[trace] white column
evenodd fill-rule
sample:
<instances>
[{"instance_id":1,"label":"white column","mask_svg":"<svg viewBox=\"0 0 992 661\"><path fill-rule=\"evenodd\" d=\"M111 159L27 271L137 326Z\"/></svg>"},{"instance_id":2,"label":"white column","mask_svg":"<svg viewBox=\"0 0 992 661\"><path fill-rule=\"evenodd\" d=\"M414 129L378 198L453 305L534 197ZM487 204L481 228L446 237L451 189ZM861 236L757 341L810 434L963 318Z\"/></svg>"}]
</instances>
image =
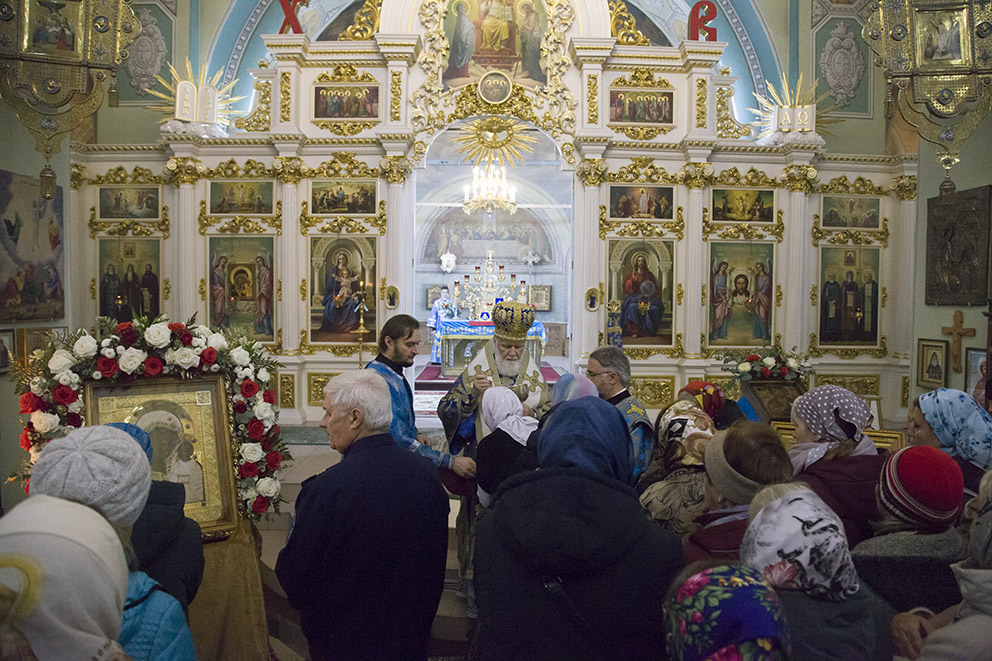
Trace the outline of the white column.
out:
<instances>
[{"instance_id":1,"label":"white column","mask_svg":"<svg viewBox=\"0 0 992 661\"><path fill-rule=\"evenodd\" d=\"M684 238L678 242L676 273L680 271L683 275L683 284L685 295L683 305L677 309L675 333L682 332L684 351L690 355L698 355L701 349L700 335L706 332L709 304L703 305L701 299L702 288L705 283L709 290L708 277L709 270L708 261L709 243L703 240L702 225L702 215L706 202L703 188L689 188L678 186L679 201L684 200L683 210L685 223ZM712 296L712 292L707 291L707 297Z\"/></svg>"}]
</instances>

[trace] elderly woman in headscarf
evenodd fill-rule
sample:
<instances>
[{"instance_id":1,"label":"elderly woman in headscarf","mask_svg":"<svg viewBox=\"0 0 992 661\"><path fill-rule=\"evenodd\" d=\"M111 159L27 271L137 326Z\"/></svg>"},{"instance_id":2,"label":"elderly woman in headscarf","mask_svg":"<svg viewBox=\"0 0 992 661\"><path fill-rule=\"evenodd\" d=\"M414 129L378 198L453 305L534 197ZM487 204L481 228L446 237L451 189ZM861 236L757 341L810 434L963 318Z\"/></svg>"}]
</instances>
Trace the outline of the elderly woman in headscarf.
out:
<instances>
[{"instance_id":1,"label":"elderly woman in headscarf","mask_svg":"<svg viewBox=\"0 0 992 661\"><path fill-rule=\"evenodd\" d=\"M520 454L512 470L512 474L538 468L537 445L540 433L548 419L550 412L563 402L576 400L585 397L599 397L598 387L589 379L583 375L571 374L566 374L561 376L552 388L550 397L552 406L539 422L537 427L530 435L526 444L526 451Z\"/></svg>"},{"instance_id":2,"label":"elderly woman in headscarf","mask_svg":"<svg viewBox=\"0 0 992 661\"><path fill-rule=\"evenodd\" d=\"M504 387L486 389L481 402L482 412L487 428L493 431L479 442L476 452L476 480L480 505L488 508L500 483L515 472L514 467L519 456L524 450L530 434L538 428L538 422L535 418L523 415L523 406L519 398L511 389Z\"/></svg>"},{"instance_id":3,"label":"elderly woman in headscarf","mask_svg":"<svg viewBox=\"0 0 992 661\"><path fill-rule=\"evenodd\" d=\"M992 658L992 470L981 479L978 496L967 504L972 516L970 527L969 558L951 566L961 591L962 601L935 615L926 610L897 614L892 621L893 642L896 652L908 658L941 661L967 661Z\"/></svg>"},{"instance_id":4,"label":"elderly woman in headscarf","mask_svg":"<svg viewBox=\"0 0 992 661\"><path fill-rule=\"evenodd\" d=\"M694 380L689 382L678 392L678 399L693 401L712 419L717 430L727 429L736 421L746 417L735 401L727 398L721 388L715 384L702 380Z\"/></svg>"},{"instance_id":5,"label":"elderly woman in headscarf","mask_svg":"<svg viewBox=\"0 0 992 661\"><path fill-rule=\"evenodd\" d=\"M789 643L780 601L776 593L756 570L744 566L719 565L696 572L687 570L691 575L684 579L676 579L665 607L668 658L686 661L737 659L778 661L788 659Z\"/></svg>"},{"instance_id":6,"label":"elderly woman in headscarf","mask_svg":"<svg viewBox=\"0 0 992 661\"><path fill-rule=\"evenodd\" d=\"M705 511L704 492L706 477L704 462L705 443L716 433L712 420L699 409L692 408L672 417L659 438L664 451L656 465L663 478L650 484L640 496L640 502L652 520L680 536L688 535L698 527L694 519Z\"/></svg>"},{"instance_id":7,"label":"elderly woman in headscarf","mask_svg":"<svg viewBox=\"0 0 992 661\"><path fill-rule=\"evenodd\" d=\"M933 610L942 610L961 599L950 565L967 557L967 547L963 537L954 526L962 511L963 480L960 468L947 454L928 446L912 446L895 452L886 460L876 492L880 521L872 524L876 531L875 536L862 542L851 550L859 577L898 612L922 605Z\"/></svg>"},{"instance_id":8,"label":"elderly woman in headscarf","mask_svg":"<svg viewBox=\"0 0 992 661\"><path fill-rule=\"evenodd\" d=\"M647 521L630 486L633 476L630 436L624 417L612 404L592 396L559 404L551 413L538 442L540 470L512 476L501 485L493 510L480 521L475 554L475 584L479 613L479 654L482 659L529 658L654 658L663 643L661 609L664 592L680 566L679 539Z\"/></svg>"},{"instance_id":9,"label":"elderly woman in headscarf","mask_svg":"<svg viewBox=\"0 0 992 661\"><path fill-rule=\"evenodd\" d=\"M915 401L909 413L907 433L911 445L926 445L940 449L952 457L961 469L964 477L964 487L970 497L977 493L980 480L985 472L992 469L992 417L968 394L958 390L942 388L922 395Z\"/></svg>"},{"instance_id":10,"label":"elderly woman in headscarf","mask_svg":"<svg viewBox=\"0 0 992 661\"><path fill-rule=\"evenodd\" d=\"M768 487L757 494L750 506L752 517L741 546L741 563L760 572L780 597L795 658L809 661L863 659L875 658L875 634L870 603L860 585L840 519L818 496L801 483L791 483Z\"/></svg>"},{"instance_id":11,"label":"elderly woman in headscarf","mask_svg":"<svg viewBox=\"0 0 992 661\"><path fill-rule=\"evenodd\" d=\"M874 534L869 522L876 514L875 491L883 465L888 456L887 451L880 454L871 440L862 431L871 421L871 413L862 399L850 391L835 385L818 386L795 399L792 406L792 417L796 427L795 442L789 452L795 474L795 480L806 483L841 519L849 546L853 547Z\"/></svg>"}]
</instances>

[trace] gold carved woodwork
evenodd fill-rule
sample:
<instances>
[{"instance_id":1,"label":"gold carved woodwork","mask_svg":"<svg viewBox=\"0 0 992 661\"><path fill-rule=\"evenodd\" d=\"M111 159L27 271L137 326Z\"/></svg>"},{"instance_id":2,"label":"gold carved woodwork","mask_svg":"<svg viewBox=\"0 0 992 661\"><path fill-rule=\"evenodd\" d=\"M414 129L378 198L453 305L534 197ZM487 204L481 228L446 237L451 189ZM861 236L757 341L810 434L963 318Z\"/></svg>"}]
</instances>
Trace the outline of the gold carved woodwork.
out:
<instances>
[{"instance_id":1,"label":"gold carved woodwork","mask_svg":"<svg viewBox=\"0 0 992 661\"><path fill-rule=\"evenodd\" d=\"M247 179L270 178L275 175L272 169L260 162L250 158L246 160L244 166L239 166L234 158L228 160L219 164L214 168L205 169L201 174L201 178L216 179Z\"/></svg>"},{"instance_id":2,"label":"gold carved woodwork","mask_svg":"<svg viewBox=\"0 0 992 661\"><path fill-rule=\"evenodd\" d=\"M818 172L815 167L806 165L791 165L784 168L783 172L780 179L783 185L791 192L800 192L808 194L814 191L818 176Z\"/></svg>"},{"instance_id":3,"label":"gold carved woodwork","mask_svg":"<svg viewBox=\"0 0 992 661\"><path fill-rule=\"evenodd\" d=\"M79 166L81 170L79 174L90 185L107 184L164 184L167 178L153 174L152 170L139 166L135 166L129 174L124 166L120 166L113 168L102 175L98 175L89 179L85 179L85 166Z\"/></svg>"},{"instance_id":4,"label":"gold carved woodwork","mask_svg":"<svg viewBox=\"0 0 992 661\"><path fill-rule=\"evenodd\" d=\"M880 294L880 308L885 308L888 296L886 287L882 286Z\"/></svg>"},{"instance_id":5,"label":"gold carved woodwork","mask_svg":"<svg viewBox=\"0 0 992 661\"><path fill-rule=\"evenodd\" d=\"M324 395L323 390L331 378L338 375L338 373L327 373L307 372L307 394L308 392L307 404L311 406L322 406Z\"/></svg>"},{"instance_id":6,"label":"gold carved woodwork","mask_svg":"<svg viewBox=\"0 0 992 661\"><path fill-rule=\"evenodd\" d=\"M300 298L301 301L306 302L307 298L308 282L307 278L302 278L299 288Z\"/></svg>"},{"instance_id":7,"label":"gold carved woodwork","mask_svg":"<svg viewBox=\"0 0 992 661\"><path fill-rule=\"evenodd\" d=\"M279 278L277 284L277 300L278 302L282 302L282 280L283 279Z\"/></svg>"},{"instance_id":8,"label":"gold carved woodwork","mask_svg":"<svg viewBox=\"0 0 992 661\"><path fill-rule=\"evenodd\" d=\"M737 239L754 240L775 237L777 244L782 242L785 228L782 209L778 209L776 213L776 220L775 224L763 223L715 223L710 221L709 209L705 206L702 211L703 218L702 223L703 239L708 241L711 234L724 239Z\"/></svg>"},{"instance_id":9,"label":"gold carved woodwork","mask_svg":"<svg viewBox=\"0 0 992 661\"><path fill-rule=\"evenodd\" d=\"M70 188L73 190L78 190L86 180L86 167L77 163L70 163Z\"/></svg>"},{"instance_id":10,"label":"gold carved woodwork","mask_svg":"<svg viewBox=\"0 0 992 661\"><path fill-rule=\"evenodd\" d=\"M292 117L292 107L291 82L292 77L289 71L280 72L280 120L285 123L291 121Z\"/></svg>"},{"instance_id":11,"label":"gold carved woodwork","mask_svg":"<svg viewBox=\"0 0 992 661\"><path fill-rule=\"evenodd\" d=\"M89 289L91 299L95 301L97 298L97 282L96 278L91 278Z\"/></svg>"},{"instance_id":12,"label":"gold carved woodwork","mask_svg":"<svg viewBox=\"0 0 992 661\"><path fill-rule=\"evenodd\" d=\"M301 167L302 174L305 178L362 179L378 179L380 174L378 169L370 166L366 163L355 158L355 152L347 152L343 151L334 153L330 160L322 162L317 168Z\"/></svg>"},{"instance_id":13,"label":"gold carved woodwork","mask_svg":"<svg viewBox=\"0 0 992 661\"><path fill-rule=\"evenodd\" d=\"M207 215L207 201L201 200L198 221L200 234L205 235L214 226L220 224L216 231L229 234L243 233L248 234L262 234L267 233L268 229L275 229L277 235L282 236L282 200L277 201L274 208L274 216L261 216L254 218L243 215L237 215L233 217Z\"/></svg>"},{"instance_id":14,"label":"gold carved woodwork","mask_svg":"<svg viewBox=\"0 0 992 661\"><path fill-rule=\"evenodd\" d=\"M206 301L207 297L207 284L205 278L200 278L198 290L200 297L201 301Z\"/></svg>"},{"instance_id":15,"label":"gold carved woodwork","mask_svg":"<svg viewBox=\"0 0 992 661\"><path fill-rule=\"evenodd\" d=\"M379 124L379 121L365 121L328 120L324 121L313 121L314 125L321 129L327 130L335 135L344 136L353 136L372 128Z\"/></svg>"},{"instance_id":16,"label":"gold carved woodwork","mask_svg":"<svg viewBox=\"0 0 992 661\"><path fill-rule=\"evenodd\" d=\"M817 285L813 284L811 288L810 295L810 304L815 307L817 303Z\"/></svg>"},{"instance_id":17,"label":"gold carved woodwork","mask_svg":"<svg viewBox=\"0 0 992 661\"><path fill-rule=\"evenodd\" d=\"M402 71L396 70L391 72L390 89L390 121L397 122L401 121L402 98Z\"/></svg>"},{"instance_id":18,"label":"gold carved woodwork","mask_svg":"<svg viewBox=\"0 0 992 661\"><path fill-rule=\"evenodd\" d=\"M712 183L713 175L713 167L708 163L694 163L686 163L680 170L677 177L678 182L686 186L691 189L699 189L707 187Z\"/></svg>"},{"instance_id":19,"label":"gold carved woodwork","mask_svg":"<svg viewBox=\"0 0 992 661\"><path fill-rule=\"evenodd\" d=\"M865 194L876 195L887 195L888 191L884 188L875 184L869 180L858 175L853 182L849 181L846 175L842 176L832 179L826 184L822 184L818 187L816 192L823 194L824 193L855 195Z\"/></svg>"},{"instance_id":20,"label":"gold carved woodwork","mask_svg":"<svg viewBox=\"0 0 992 661\"><path fill-rule=\"evenodd\" d=\"M171 295L171 283L169 278L164 278L163 281L162 297L164 301L168 301Z\"/></svg>"},{"instance_id":21,"label":"gold carved woodwork","mask_svg":"<svg viewBox=\"0 0 992 661\"><path fill-rule=\"evenodd\" d=\"M168 180L172 185L177 186L184 184L194 184L202 177L205 170L201 163L198 159L190 157L175 157L169 159L165 165Z\"/></svg>"},{"instance_id":22,"label":"gold carved woodwork","mask_svg":"<svg viewBox=\"0 0 992 661\"><path fill-rule=\"evenodd\" d=\"M838 374L826 374L816 373L814 376L814 382L816 386L828 385L834 385L842 387L860 396L880 396L880 375L860 375Z\"/></svg>"},{"instance_id":23,"label":"gold carved woodwork","mask_svg":"<svg viewBox=\"0 0 992 661\"><path fill-rule=\"evenodd\" d=\"M816 333L811 333L809 339L809 343L807 352L810 357L821 357L827 354L835 355L842 359L849 360L863 355L875 358L885 358L888 354L886 336L881 335L878 347L851 348L827 346L823 346L819 345Z\"/></svg>"},{"instance_id":24,"label":"gold carved woodwork","mask_svg":"<svg viewBox=\"0 0 992 661\"><path fill-rule=\"evenodd\" d=\"M662 354L674 359L681 358L685 356L682 333L676 333L672 347L662 347L638 348L624 347L623 350L625 355L632 360L646 360L656 355Z\"/></svg>"},{"instance_id":25,"label":"gold carved woodwork","mask_svg":"<svg viewBox=\"0 0 992 661\"><path fill-rule=\"evenodd\" d=\"M706 116L707 104L707 81L704 77L696 80L695 124L696 128L706 128L707 122Z\"/></svg>"},{"instance_id":26,"label":"gold carved woodwork","mask_svg":"<svg viewBox=\"0 0 992 661\"><path fill-rule=\"evenodd\" d=\"M895 178L892 183L890 189L900 200L905 201L916 199L917 194L917 177L914 175L903 175Z\"/></svg>"},{"instance_id":27,"label":"gold carved woodwork","mask_svg":"<svg viewBox=\"0 0 992 661\"><path fill-rule=\"evenodd\" d=\"M271 82L264 80L256 80L253 86L258 93L254 108L249 115L233 119L233 126L237 129L252 132L262 132L270 130L271 126Z\"/></svg>"},{"instance_id":28,"label":"gold carved woodwork","mask_svg":"<svg viewBox=\"0 0 992 661\"><path fill-rule=\"evenodd\" d=\"M114 236L121 237L130 235L137 237L148 237L159 233L164 240L170 237L170 221L168 213L168 206L163 206L160 219L156 221L139 221L131 219L113 220L97 220L96 207L92 207L88 224L90 238L96 238L98 234L102 233L108 236Z\"/></svg>"},{"instance_id":29,"label":"gold carved woodwork","mask_svg":"<svg viewBox=\"0 0 992 661\"><path fill-rule=\"evenodd\" d=\"M908 376L901 376L900 397L900 407L905 408L909 408L910 398L910 380Z\"/></svg>"},{"instance_id":30,"label":"gold carved woodwork","mask_svg":"<svg viewBox=\"0 0 992 661\"><path fill-rule=\"evenodd\" d=\"M629 183L674 184L681 183L679 175L669 173L663 168L657 166L651 156L633 157L631 164L620 168L617 172L608 173L608 181Z\"/></svg>"},{"instance_id":31,"label":"gold carved woodwork","mask_svg":"<svg viewBox=\"0 0 992 661\"><path fill-rule=\"evenodd\" d=\"M685 224L682 206L676 207L676 219L672 221L658 221L638 220L634 221L614 220L609 219L606 205L600 205L599 226L599 235L601 239L605 239L608 233L612 232L617 236L631 237L635 236L654 237L663 237L670 234L678 240L682 239L684 235Z\"/></svg>"},{"instance_id":32,"label":"gold carved woodwork","mask_svg":"<svg viewBox=\"0 0 992 661\"><path fill-rule=\"evenodd\" d=\"M701 305L705 307L707 304L708 299L707 294L707 287L704 282L701 287Z\"/></svg>"},{"instance_id":33,"label":"gold carved woodwork","mask_svg":"<svg viewBox=\"0 0 992 661\"><path fill-rule=\"evenodd\" d=\"M753 137L755 130L751 125L739 123L734 116L730 104L730 99L734 94L733 88L728 86L716 86L717 138L743 139Z\"/></svg>"},{"instance_id":34,"label":"gold carved woodwork","mask_svg":"<svg viewBox=\"0 0 992 661\"><path fill-rule=\"evenodd\" d=\"M739 187L777 187L780 183L775 177L771 177L767 174L752 167L747 170L747 172L742 175L736 166L722 172L711 180L711 185L719 185Z\"/></svg>"},{"instance_id":35,"label":"gold carved woodwork","mask_svg":"<svg viewBox=\"0 0 992 661\"><path fill-rule=\"evenodd\" d=\"M781 307L784 295L783 291L780 284L776 284L775 303L776 307Z\"/></svg>"},{"instance_id":36,"label":"gold carved woodwork","mask_svg":"<svg viewBox=\"0 0 992 661\"><path fill-rule=\"evenodd\" d=\"M599 102L598 79L597 74L587 74L587 90L586 94L587 106L587 124L593 124L598 123L599 119Z\"/></svg>"},{"instance_id":37,"label":"gold carved woodwork","mask_svg":"<svg viewBox=\"0 0 992 661\"><path fill-rule=\"evenodd\" d=\"M645 408L654 409L666 408L674 402L675 394L675 376L637 376L632 379L630 391L641 403Z\"/></svg>"},{"instance_id":38,"label":"gold carved woodwork","mask_svg":"<svg viewBox=\"0 0 992 661\"><path fill-rule=\"evenodd\" d=\"M682 283L678 283L676 289L676 305L680 307L683 303L684 295L684 289Z\"/></svg>"},{"instance_id":39,"label":"gold carved woodwork","mask_svg":"<svg viewBox=\"0 0 992 661\"><path fill-rule=\"evenodd\" d=\"M296 184L307 176L306 167L302 160L298 157L274 158L272 169L281 183L288 184Z\"/></svg>"},{"instance_id":40,"label":"gold carved woodwork","mask_svg":"<svg viewBox=\"0 0 992 661\"><path fill-rule=\"evenodd\" d=\"M622 0L609 0L609 6L611 25L611 35L617 38L618 43L623 45L650 46L650 41L637 29L635 20Z\"/></svg>"},{"instance_id":41,"label":"gold carved woodwork","mask_svg":"<svg viewBox=\"0 0 992 661\"><path fill-rule=\"evenodd\" d=\"M296 404L295 389L296 379L294 374L282 373L278 375L279 393L279 404L280 408L287 409L295 408Z\"/></svg>"},{"instance_id":42,"label":"gold carved woodwork","mask_svg":"<svg viewBox=\"0 0 992 661\"><path fill-rule=\"evenodd\" d=\"M343 41L369 41L379 29L380 15L382 0L365 0L364 4L355 14L352 25L338 35L338 40Z\"/></svg>"},{"instance_id":43,"label":"gold carved woodwork","mask_svg":"<svg viewBox=\"0 0 992 661\"><path fill-rule=\"evenodd\" d=\"M828 243L836 245L844 245L849 243L853 245L871 245L877 242L883 247L887 247L890 234L888 227L888 218L882 218L880 229L876 231L861 231L849 229L843 230L829 230L823 228L819 214L814 214L811 232L812 245L817 246L821 240L826 239Z\"/></svg>"},{"instance_id":44,"label":"gold carved woodwork","mask_svg":"<svg viewBox=\"0 0 992 661\"><path fill-rule=\"evenodd\" d=\"M388 183L393 184L400 184L404 183L406 178L413 170L412 166L405 156L387 156L382 159L380 163L380 171L382 176L386 178Z\"/></svg>"},{"instance_id":45,"label":"gold carved woodwork","mask_svg":"<svg viewBox=\"0 0 992 661\"><path fill-rule=\"evenodd\" d=\"M605 159L599 158L595 159L583 159L576 168L576 174L585 186L592 187L597 187L605 181L610 174Z\"/></svg>"},{"instance_id":46,"label":"gold carved woodwork","mask_svg":"<svg viewBox=\"0 0 992 661\"><path fill-rule=\"evenodd\" d=\"M309 215L309 202L304 200L301 204L300 231L303 236L308 236L311 229L317 227L314 233L327 234L352 233L350 234L368 233L377 228L380 235L386 234L386 200L379 200L378 213L374 216L357 217L339 216L335 218Z\"/></svg>"}]
</instances>

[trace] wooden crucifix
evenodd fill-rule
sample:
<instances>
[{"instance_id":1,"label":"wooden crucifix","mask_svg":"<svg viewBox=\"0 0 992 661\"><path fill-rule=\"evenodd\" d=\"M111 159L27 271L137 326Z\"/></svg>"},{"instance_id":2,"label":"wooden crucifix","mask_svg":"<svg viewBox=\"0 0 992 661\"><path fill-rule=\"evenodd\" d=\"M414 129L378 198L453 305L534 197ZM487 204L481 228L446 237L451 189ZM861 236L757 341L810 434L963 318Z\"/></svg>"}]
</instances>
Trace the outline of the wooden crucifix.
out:
<instances>
[{"instance_id":1,"label":"wooden crucifix","mask_svg":"<svg viewBox=\"0 0 992 661\"><path fill-rule=\"evenodd\" d=\"M962 363L962 337L975 337L976 333L976 328L963 328L963 312L957 309L953 315L954 325L942 327L942 334L952 336L951 345L952 370L959 373L963 370Z\"/></svg>"}]
</instances>

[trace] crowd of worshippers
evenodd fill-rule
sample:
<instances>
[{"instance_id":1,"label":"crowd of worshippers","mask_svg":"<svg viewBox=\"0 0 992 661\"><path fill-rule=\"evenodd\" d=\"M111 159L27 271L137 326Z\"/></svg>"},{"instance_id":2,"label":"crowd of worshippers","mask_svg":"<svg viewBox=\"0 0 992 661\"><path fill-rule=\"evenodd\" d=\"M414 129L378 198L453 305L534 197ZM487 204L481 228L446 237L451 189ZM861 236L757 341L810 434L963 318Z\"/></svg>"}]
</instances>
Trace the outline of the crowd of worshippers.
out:
<instances>
[{"instance_id":1,"label":"crowd of worshippers","mask_svg":"<svg viewBox=\"0 0 992 661\"><path fill-rule=\"evenodd\" d=\"M74 660L192 660L197 658L188 622L188 607L198 592L205 567L200 526L184 514L185 492L181 484L151 480L152 442L147 432L131 423L79 428L48 443L32 469L29 497L0 518L0 659L21 661Z\"/></svg>"},{"instance_id":2,"label":"crowd of worshippers","mask_svg":"<svg viewBox=\"0 0 992 661\"><path fill-rule=\"evenodd\" d=\"M296 504L296 521L275 569L291 603L300 610L312 658L427 658L432 620L444 586L449 502L441 482L459 494L470 524L458 534L460 590L475 621L469 658L870 659L991 659L992 642L992 417L964 392L943 389L925 394L912 405L908 448L882 451L863 433L873 419L861 398L839 386L818 386L794 401L795 442L789 450L769 426L747 420L715 384L693 380L645 431L643 409L630 392L630 365L621 350L606 346L591 353L587 375L564 375L553 385L549 405L537 410L522 403L524 392L466 376L449 393L458 417L443 421L450 440L458 436L473 410L489 432L476 441L462 434L463 447L439 451L417 433L403 368L412 365L420 337L416 321L386 323L378 356L366 369L333 377L326 387L322 425L343 461L305 483ZM493 348L502 382L514 357L497 327Z\"/></svg>"}]
</instances>

